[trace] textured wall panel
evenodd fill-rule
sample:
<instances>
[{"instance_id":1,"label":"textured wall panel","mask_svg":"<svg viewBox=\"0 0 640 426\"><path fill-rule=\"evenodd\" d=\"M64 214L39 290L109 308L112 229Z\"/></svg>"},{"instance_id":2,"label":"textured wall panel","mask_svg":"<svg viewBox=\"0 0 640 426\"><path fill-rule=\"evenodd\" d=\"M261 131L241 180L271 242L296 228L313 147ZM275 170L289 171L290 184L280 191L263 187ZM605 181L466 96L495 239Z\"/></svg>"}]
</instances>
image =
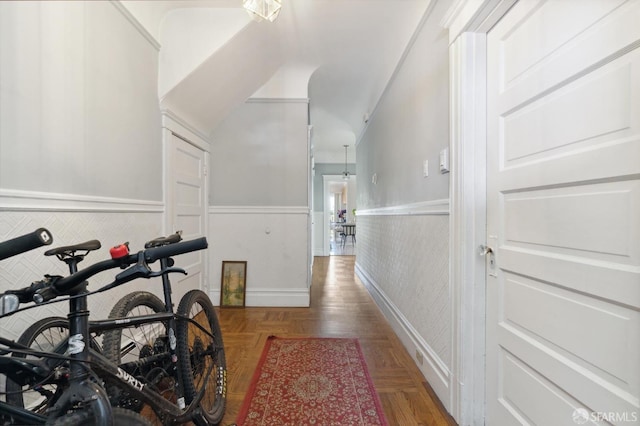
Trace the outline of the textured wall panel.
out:
<instances>
[{"instance_id":1,"label":"textured wall panel","mask_svg":"<svg viewBox=\"0 0 640 426\"><path fill-rule=\"evenodd\" d=\"M84 212L46 212L0 211L0 242L32 231L40 227L44 227L50 230L54 238L52 246L37 249L19 256L0 261L0 293L10 288L22 287L42 278L44 274L59 275L68 275L67 266L54 257L46 257L42 254L49 248L78 243L93 239L101 240L102 248L89 254L78 268L82 268L109 257L109 247L129 240L131 251L137 251L143 247L144 242L161 235L162 231L162 213ZM89 298L89 307L92 319L106 318L116 301L125 294L138 290L145 290L162 295L161 281L138 280ZM68 303L62 302L29 310L0 320L3 337L14 338L35 321L46 316L57 315L65 316L68 311ZM102 272L89 282L89 290L94 290L109 282L119 270Z\"/></svg>"},{"instance_id":2,"label":"textured wall panel","mask_svg":"<svg viewBox=\"0 0 640 426\"><path fill-rule=\"evenodd\" d=\"M439 357L450 369L451 343L450 330L449 265L448 261L449 215L411 215L409 216L358 216L357 262L384 292L389 300L396 306Z\"/></svg>"}]
</instances>

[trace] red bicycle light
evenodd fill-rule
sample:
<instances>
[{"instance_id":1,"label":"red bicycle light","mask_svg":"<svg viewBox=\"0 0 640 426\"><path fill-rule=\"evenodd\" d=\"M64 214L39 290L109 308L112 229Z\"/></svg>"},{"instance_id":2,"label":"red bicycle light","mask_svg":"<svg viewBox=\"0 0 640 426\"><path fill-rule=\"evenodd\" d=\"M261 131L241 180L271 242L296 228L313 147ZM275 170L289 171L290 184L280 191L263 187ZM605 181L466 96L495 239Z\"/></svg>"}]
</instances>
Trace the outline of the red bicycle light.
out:
<instances>
[{"instance_id":1,"label":"red bicycle light","mask_svg":"<svg viewBox=\"0 0 640 426\"><path fill-rule=\"evenodd\" d=\"M128 244L126 243L118 246L112 247L110 250L110 254L112 259L118 259L127 256L129 253Z\"/></svg>"}]
</instances>

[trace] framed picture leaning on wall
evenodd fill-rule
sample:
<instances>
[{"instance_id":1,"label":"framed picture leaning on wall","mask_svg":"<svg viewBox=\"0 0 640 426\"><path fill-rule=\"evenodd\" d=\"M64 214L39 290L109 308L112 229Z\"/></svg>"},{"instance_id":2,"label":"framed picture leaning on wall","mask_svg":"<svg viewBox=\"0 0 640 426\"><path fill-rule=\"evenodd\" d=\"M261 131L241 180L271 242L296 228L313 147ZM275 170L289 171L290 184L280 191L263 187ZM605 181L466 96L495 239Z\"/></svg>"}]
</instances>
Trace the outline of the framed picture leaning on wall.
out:
<instances>
[{"instance_id":1,"label":"framed picture leaning on wall","mask_svg":"<svg viewBox=\"0 0 640 426\"><path fill-rule=\"evenodd\" d=\"M220 307L244 307L245 303L246 289L246 277L247 261L222 261L221 288L221 292Z\"/></svg>"}]
</instances>

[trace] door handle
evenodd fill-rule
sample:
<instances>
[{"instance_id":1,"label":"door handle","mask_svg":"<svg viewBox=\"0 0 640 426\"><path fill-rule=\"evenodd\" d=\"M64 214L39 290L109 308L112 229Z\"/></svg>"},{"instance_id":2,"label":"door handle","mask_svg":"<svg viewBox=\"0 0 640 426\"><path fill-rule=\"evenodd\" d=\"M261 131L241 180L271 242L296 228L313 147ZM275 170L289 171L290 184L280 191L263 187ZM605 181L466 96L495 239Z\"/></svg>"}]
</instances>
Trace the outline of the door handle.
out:
<instances>
[{"instance_id":1,"label":"door handle","mask_svg":"<svg viewBox=\"0 0 640 426\"><path fill-rule=\"evenodd\" d=\"M491 247L484 245L480 245L478 249L478 254L481 256L485 256L489 254L493 254L494 253Z\"/></svg>"},{"instance_id":2,"label":"door handle","mask_svg":"<svg viewBox=\"0 0 640 426\"><path fill-rule=\"evenodd\" d=\"M488 275L490 276L497 277L495 268L496 264L495 259L495 254L492 248L486 245L480 245L478 248L478 254L483 257L487 257L489 260L489 264Z\"/></svg>"}]
</instances>

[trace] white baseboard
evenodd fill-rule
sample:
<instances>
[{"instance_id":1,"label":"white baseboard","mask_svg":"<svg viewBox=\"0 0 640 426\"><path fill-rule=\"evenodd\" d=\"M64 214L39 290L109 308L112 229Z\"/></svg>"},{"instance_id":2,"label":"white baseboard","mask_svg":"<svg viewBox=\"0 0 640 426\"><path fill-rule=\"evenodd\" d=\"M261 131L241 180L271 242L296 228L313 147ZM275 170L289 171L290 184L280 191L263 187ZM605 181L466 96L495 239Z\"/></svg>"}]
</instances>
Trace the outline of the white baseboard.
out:
<instances>
[{"instance_id":1,"label":"white baseboard","mask_svg":"<svg viewBox=\"0 0 640 426\"><path fill-rule=\"evenodd\" d=\"M274 288L270 289L248 289L246 293L245 306L250 307L309 307L310 303L310 291L308 288L290 289L278 289ZM210 297L214 304L219 307L220 301L220 290L214 290L210 292Z\"/></svg>"},{"instance_id":2,"label":"white baseboard","mask_svg":"<svg viewBox=\"0 0 640 426\"><path fill-rule=\"evenodd\" d=\"M420 351L423 356L423 364L415 363L446 409L450 411L450 390L451 374L446 365L429 345L418 333L406 318L369 275L356 262L355 271L357 275L363 283L372 297L411 356L415 360L416 351Z\"/></svg>"}]
</instances>

